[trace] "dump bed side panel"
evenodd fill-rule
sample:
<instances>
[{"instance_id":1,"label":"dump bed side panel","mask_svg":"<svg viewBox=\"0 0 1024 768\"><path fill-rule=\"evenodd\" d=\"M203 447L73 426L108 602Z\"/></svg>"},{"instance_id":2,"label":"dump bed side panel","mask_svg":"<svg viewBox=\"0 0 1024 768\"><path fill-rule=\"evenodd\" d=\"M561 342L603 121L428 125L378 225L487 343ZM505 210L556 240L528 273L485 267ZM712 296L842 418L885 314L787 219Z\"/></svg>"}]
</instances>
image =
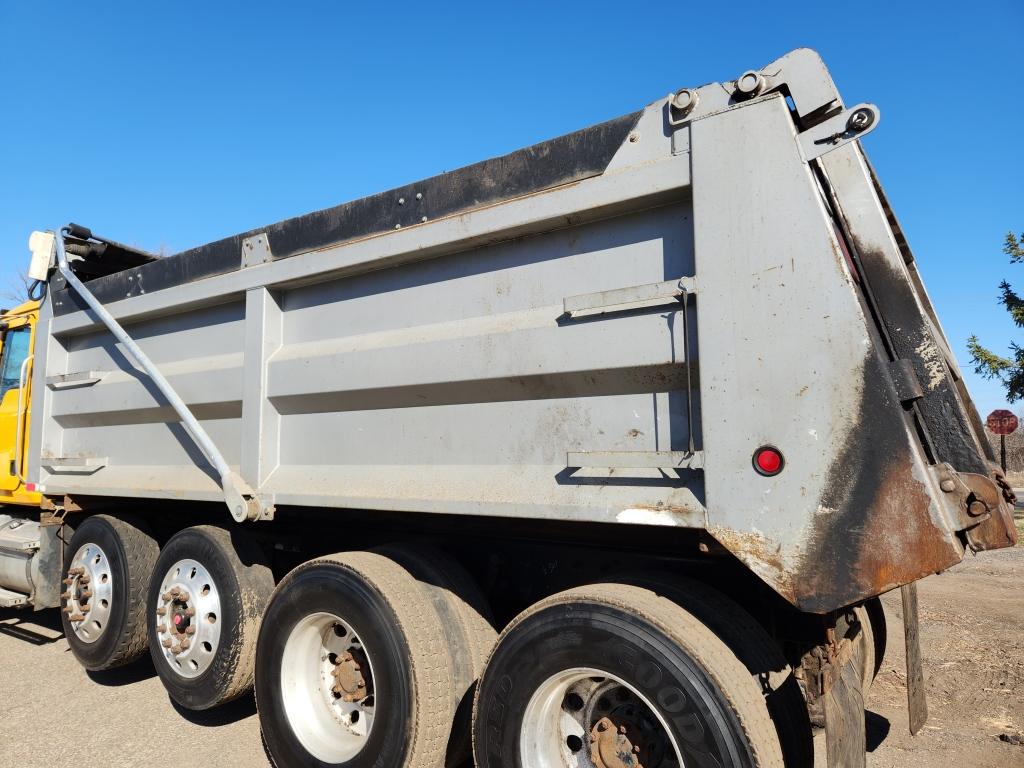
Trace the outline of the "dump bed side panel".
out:
<instances>
[{"instance_id":1,"label":"dump bed side panel","mask_svg":"<svg viewBox=\"0 0 1024 768\"><path fill-rule=\"evenodd\" d=\"M657 466L699 439L699 397L688 398L686 328L692 337L690 382L697 384L695 321L683 322L683 305L671 293L638 307L568 314L565 299L693 276L692 220L686 155L673 155L664 135L659 163L566 185L474 214L465 214L320 253L336 268L314 278L244 285L255 267L223 276L221 286L196 307L188 290L204 290L204 280L115 302L116 310L161 301L160 310L141 311L127 326L249 484L277 504L514 516L609 522L660 522L697 528L704 525L702 473ZM46 367L50 423L43 461L44 484L50 493L138 495L217 499L220 485L156 392L117 350L109 335L66 312L51 320L61 362ZM406 234L410 251L373 260L390 268L337 270L357 249L388 247ZM570 452L648 455L647 467L569 466ZM466 242L466 234L489 212L495 232ZM58 377L82 371L100 372L94 381L66 387ZM282 273L315 253L261 265ZM427 260L421 256L426 237L439 228ZM150 285L148 266L130 282ZM58 311L73 298L57 290Z\"/></svg>"}]
</instances>

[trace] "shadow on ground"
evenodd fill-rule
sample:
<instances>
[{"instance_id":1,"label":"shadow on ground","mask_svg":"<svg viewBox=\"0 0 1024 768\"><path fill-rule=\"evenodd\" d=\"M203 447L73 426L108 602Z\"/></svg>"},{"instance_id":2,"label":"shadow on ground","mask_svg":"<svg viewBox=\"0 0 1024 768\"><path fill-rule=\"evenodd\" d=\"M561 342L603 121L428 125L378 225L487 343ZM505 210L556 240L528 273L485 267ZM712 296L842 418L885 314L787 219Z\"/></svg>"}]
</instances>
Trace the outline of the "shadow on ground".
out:
<instances>
[{"instance_id":1,"label":"shadow on ground","mask_svg":"<svg viewBox=\"0 0 1024 768\"><path fill-rule=\"evenodd\" d=\"M256 714L256 703L254 697L251 693L236 700L210 710L200 711L188 710L171 700L172 706L182 717L191 723L205 727L219 727L240 721Z\"/></svg>"},{"instance_id":2,"label":"shadow on ground","mask_svg":"<svg viewBox=\"0 0 1024 768\"><path fill-rule=\"evenodd\" d=\"M59 614L55 609L36 611L28 609L0 609L0 635L5 635L30 644L38 646L47 645L61 640L64 636Z\"/></svg>"},{"instance_id":3,"label":"shadow on ground","mask_svg":"<svg viewBox=\"0 0 1024 768\"><path fill-rule=\"evenodd\" d=\"M156 671L148 654L129 664L111 669L99 671L87 671L89 678L95 683L109 687L116 687L134 684L155 677Z\"/></svg>"},{"instance_id":4,"label":"shadow on ground","mask_svg":"<svg viewBox=\"0 0 1024 768\"><path fill-rule=\"evenodd\" d=\"M873 752L880 746L881 746L889 734L891 729L891 725L889 719L877 713L870 710L865 710L865 734L866 748L868 752Z\"/></svg>"}]
</instances>

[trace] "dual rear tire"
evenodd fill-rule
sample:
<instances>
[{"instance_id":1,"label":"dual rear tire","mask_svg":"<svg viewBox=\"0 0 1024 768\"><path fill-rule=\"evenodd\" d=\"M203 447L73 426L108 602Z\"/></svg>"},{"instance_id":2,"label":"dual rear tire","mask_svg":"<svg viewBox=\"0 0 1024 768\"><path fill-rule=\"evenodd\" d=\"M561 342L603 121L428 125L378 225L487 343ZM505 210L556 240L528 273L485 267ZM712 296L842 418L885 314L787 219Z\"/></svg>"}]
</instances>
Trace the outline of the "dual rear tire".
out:
<instances>
[{"instance_id":1,"label":"dual rear tire","mask_svg":"<svg viewBox=\"0 0 1024 768\"><path fill-rule=\"evenodd\" d=\"M274 589L274 579L260 549L244 532L211 526L197 526L180 531L166 543L152 571L147 600L149 648L154 665L170 697L181 706L194 710L205 710L233 700L250 690L253 685L256 642L264 609Z\"/></svg>"},{"instance_id":2,"label":"dual rear tire","mask_svg":"<svg viewBox=\"0 0 1024 768\"><path fill-rule=\"evenodd\" d=\"M279 768L311 765L434 768L460 765L468 756L469 713L473 685L496 635L477 591L462 568L438 551L392 547L379 551L340 554L306 563L285 576L268 608L258 644L256 694L265 747L272 762Z\"/></svg>"},{"instance_id":3,"label":"dual rear tire","mask_svg":"<svg viewBox=\"0 0 1024 768\"><path fill-rule=\"evenodd\" d=\"M478 768L566 768L577 765L616 766L626 764L658 765L666 767L714 765L776 767L784 765L780 741L759 681L725 642L690 612L649 588L619 583L592 585L564 592L541 601L516 618L503 633L486 667L477 695L474 728L475 757Z\"/></svg>"}]
</instances>

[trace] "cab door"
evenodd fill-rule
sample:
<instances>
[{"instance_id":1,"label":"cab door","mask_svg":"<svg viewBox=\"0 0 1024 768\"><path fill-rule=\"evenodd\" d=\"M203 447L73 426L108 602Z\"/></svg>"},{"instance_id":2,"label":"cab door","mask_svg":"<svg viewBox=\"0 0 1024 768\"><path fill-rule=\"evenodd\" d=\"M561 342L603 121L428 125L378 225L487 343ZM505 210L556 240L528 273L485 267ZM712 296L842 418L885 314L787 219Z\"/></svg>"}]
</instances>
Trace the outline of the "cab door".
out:
<instances>
[{"instance_id":1,"label":"cab door","mask_svg":"<svg viewBox=\"0 0 1024 768\"><path fill-rule=\"evenodd\" d=\"M33 503L31 498L11 498L21 496L28 438L28 419L34 325L34 315L7 317L0 352L0 501L20 503ZM39 495L31 494L37 501Z\"/></svg>"}]
</instances>

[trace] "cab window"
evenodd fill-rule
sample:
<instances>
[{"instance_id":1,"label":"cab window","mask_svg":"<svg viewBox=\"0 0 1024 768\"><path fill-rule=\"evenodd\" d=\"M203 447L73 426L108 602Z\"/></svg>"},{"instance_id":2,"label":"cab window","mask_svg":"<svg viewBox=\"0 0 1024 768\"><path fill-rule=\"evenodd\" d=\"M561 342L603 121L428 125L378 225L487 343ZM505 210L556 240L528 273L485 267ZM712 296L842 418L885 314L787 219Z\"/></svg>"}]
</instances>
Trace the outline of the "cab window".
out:
<instances>
[{"instance_id":1,"label":"cab window","mask_svg":"<svg viewBox=\"0 0 1024 768\"><path fill-rule=\"evenodd\" d=\"M22 365L29 353L30 333L30 326L25 326L10 331L5 335L2 356L0 363L0 401L9 390L18 388Z\"/></svg>"}]
</instances>

